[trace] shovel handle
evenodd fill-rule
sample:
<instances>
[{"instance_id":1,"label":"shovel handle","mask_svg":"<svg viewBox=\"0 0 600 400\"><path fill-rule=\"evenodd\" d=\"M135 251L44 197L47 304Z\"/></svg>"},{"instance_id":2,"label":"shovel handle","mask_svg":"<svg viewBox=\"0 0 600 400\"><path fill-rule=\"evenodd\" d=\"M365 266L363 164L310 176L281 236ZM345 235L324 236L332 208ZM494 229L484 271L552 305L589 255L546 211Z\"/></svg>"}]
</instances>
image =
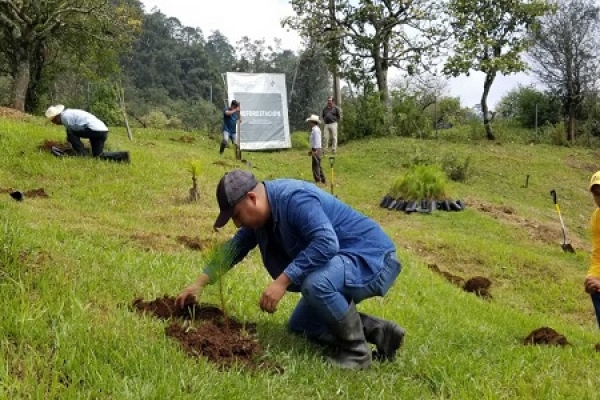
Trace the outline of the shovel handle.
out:
<instances>
[{"instance_id":1,"label":"shovel handle","mask_svg":"<svg viewBox=\"0 0 600 400\"><path fill-rule=\"evenodd\" d=\"M551 195L553 199L553 202L556 206L557 204L557 194L555 190L553 188L550 192L550 196Z\"/></svg>"}]
</instances>

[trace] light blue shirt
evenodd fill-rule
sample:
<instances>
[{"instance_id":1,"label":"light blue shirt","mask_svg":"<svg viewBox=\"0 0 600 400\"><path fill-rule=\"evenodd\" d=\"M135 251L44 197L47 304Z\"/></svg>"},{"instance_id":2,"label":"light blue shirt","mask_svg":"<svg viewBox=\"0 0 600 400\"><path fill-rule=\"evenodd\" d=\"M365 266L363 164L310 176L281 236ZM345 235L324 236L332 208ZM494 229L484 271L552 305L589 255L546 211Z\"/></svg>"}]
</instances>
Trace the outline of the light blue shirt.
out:
<instances>
[{"instance_id":1,"label":"light blue shirt","mask_svg":"<svg viewBox=\"0 0 600 400\"><path fill-rule=\"evenodd\" d=\"M93 115L83 110L75 109L65 109L60 115L62 124L67 128L77 132L85 130L86 128L98 132L108 132L108 128L103 122Z\"/></svg>"},{"instance_id":2,"label":"light blue shirt","mask_svg":"<svg viewBox=\"0 0 600 400\"><path fill-rule=\"evenodd\" d=\"M321 135L322 137L321 131L318 125L316 125L312 127L310 135L310 147L316 149L321 149L322 144L321 141Z\"/></svg>"},{"instance_id":3,"label":"light blue shirt","mask_svg":"<svg viewBox=\"0 0 600 400\"><path fill-rule=\"evenodd\" d=\"M307 182L288 179L280 179L264 182L271 211L271 219L267 225L259 229L240 228L232 239L225 244L233 253L232 267L243 259L258 244L265 267L274 280L284 271L294 284L287 288L291 291L298 291L303 281L310 273L323 267L336 255L344 255L353 262L345 268L345 284L349 286L362 286L377 278L384 265L384 258L388 253L396 251L394 243L376 222L345 204L330 194ZM218 273L217 266L210 262L204 272L214 281Z\"/></svg>"}]
</instances>

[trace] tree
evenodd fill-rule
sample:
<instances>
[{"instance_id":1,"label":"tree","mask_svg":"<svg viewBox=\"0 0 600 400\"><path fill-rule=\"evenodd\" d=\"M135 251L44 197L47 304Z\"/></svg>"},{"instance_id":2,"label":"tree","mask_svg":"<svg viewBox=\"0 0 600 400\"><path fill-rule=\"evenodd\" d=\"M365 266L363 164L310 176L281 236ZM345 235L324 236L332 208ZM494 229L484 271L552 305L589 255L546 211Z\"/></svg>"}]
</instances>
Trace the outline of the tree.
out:
<instances>
[{"instance_id":1,"label":"tree","mask_svg":"<svg viewBox=\"0 0 600 400\"><path fill-rule=\"evenodd\" d=\"M388 70L394 67L413 73L419 68L429 64L431 56L441 40L439 10L435 0L360 0L351 2L347 0L292 0L291 4L297 16L284 19L283 24L299 31L302 36L308 39L317 40L321 46L328 48L332 42L341 46L338 58L336 50L331 53L328 62L330 69L339 65L345 78L356 84L363 80L375 78L381 99L385 103L389 102L388 81ZM333 3L334 15L330 15L329 4Z\"/></svg>"},{"instance_id":2,"label":"tree","mask_svg":"<svg viewBox=\"0 0 600 400\"><path fill-rule=\"evenodd\" d=\"M217 63L220 74L230 71L235 66L236 60L235 48L230 44L228 40L220 31L216 30L208 37L207 44L207 50L210 57Z\"/></svg>"},{"instance_id":3,"label":"tree","mask_svg":"<svg viewBox=\"0 0 600 400\"><path fill-rule=\"evenodd\" d=\"M220 97L223 93L223 85L219 75L217 60L212 59L201 30L197 28L190 28L183 25L175 18L169 18L160 12L156 11L144 16L142 33L134 42L130 53L122 56L122 64L125 71L132 79L133 83L142 94L142 98L152 105L161 107L170 100L196 101L201 98L208 99L211 91L215 99Z\"/></svg>"},{"instance_id":4,"label":"tree","mask_svg":"<svg viewBox=\"0 0 600 400\"><path fill-rule=\"evenodd\" d=\"M36 87L48 62L67 48L73 48L72 44L77 41L80 52L85 53L86 45L95 45L102 41L104 48L115 48L126 43L139 22L131 11L131 2L122 4L115 1L99 0L78 0L36 1L0 0L0 52L5 60L6 72L12 77L12 106L19 110L31 110L34 105L30 100L37 92Z\"/></svg>"},{"instance_id":5,"label":"tree","mask_svg":"<svg viewBox=\"0 0 600 400\"><path fill-rule=\"evenodd\" d=\"M306 130L306 119L309 115L314 114L320 115L326 99L329 93L329 82L327 66L325 59L325 50L317 46L310 46L299 55L295 82L292 76L293 90L289 90L290 107L289 105L290 121L291 129Z\"/></svg>"},{"instance_id":6,"label":"tree","mask_svg":"<svg viewBox=\"0 0 600 400\"><path fill-rule=\"evenodd\" d=\"M483 91L480 104L487 138L491 141L495 139L490 123L492 119L487 104L487 98L494 80L498 73L509 74L526 70L526 64L521 58L521 53L528 49L531 43L529 32L537 26L537 19L552 9L544 0L449 0L448 7L454 41L453 55L448 58L443 71L448 75L457 76L464 73L468 75L471 70L480 71L485 74Z\"/></svg>"},{"instance_id":7,"label":"tree","mask_svg":"<svg viewBox=\"0 0 600 400\"><path fill-rule=\"evenodd\" d=\"M550 93L545 93L532 87L524 87L520 86L510 91L500 100L497 111L501 116L509 118L515 118L523 127L532 128L549 124L553 125L559 122L560 118L560 105L558 97Z\"/></svg>"},{"instance_id":8,"label":"tree","mask_svg":"<svg viewBox=\"0 0 600 400\"><path fill-rule=\"evenodd\" d=\"M560 97L561 101L567 140L571 141L575 139L576 121L582 110L586 93L595 93L599 75L598 64L600 37L600 9L593 0L568 0L559 4L557 12L544 18L539 30L535 34L535 44L532 48L530 54L534 65L533 70L538 79Z\"/></svg>"}]
</instances>

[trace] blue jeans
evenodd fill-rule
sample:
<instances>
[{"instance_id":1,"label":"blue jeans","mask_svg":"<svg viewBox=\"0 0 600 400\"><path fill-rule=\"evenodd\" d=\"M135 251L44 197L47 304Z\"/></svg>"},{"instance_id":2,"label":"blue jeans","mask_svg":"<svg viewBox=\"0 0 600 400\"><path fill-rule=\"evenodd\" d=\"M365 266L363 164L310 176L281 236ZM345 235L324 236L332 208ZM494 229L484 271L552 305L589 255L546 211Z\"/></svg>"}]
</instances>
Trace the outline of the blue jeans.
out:
<instances>
[{"instance_id":1,"label":"blue jeans","mask_svg":"<svg viewBox=\"0 0 600 400\"><path fill-rule=\"evenodd\" d=\"M390 252L385 256L383 265L378 276L370 282L360 286L346 286L344 278L345 268L354 268L353 261L344 255L337 255L322 268L309 275L304 281L301 286L302 297L295 308L288 323L288 327L292 332L306 335L310 337L316 337L329 331L329 326L343 319L347 312L351 301L357 304L363 300L372 297L385 295L401 271L401 265L396 256L396 252Z\"/></svg>"},{"instance_id":2,"label":"blue jeans","mask_svg":"<svg viewBox=\"0 0 600 400\"><path fill-rule=\"evenodd\" d=\"M597 321L600 328L600 294L599 292L595 292L590 295L592 300L593 305L595 310Z\"/></svg>"},{"instance_id":3,"label":"blue jeans","mask_svg":"<svg viewBox=\"0 0 600 400\"><path fill-rule=\"evenodd\" d=\"M226 131L223 131L223 142L227 143L228 139L229 140L233 143L231 144L236 144L236 133L230 133Z\"/></svg>"}]
</instances>

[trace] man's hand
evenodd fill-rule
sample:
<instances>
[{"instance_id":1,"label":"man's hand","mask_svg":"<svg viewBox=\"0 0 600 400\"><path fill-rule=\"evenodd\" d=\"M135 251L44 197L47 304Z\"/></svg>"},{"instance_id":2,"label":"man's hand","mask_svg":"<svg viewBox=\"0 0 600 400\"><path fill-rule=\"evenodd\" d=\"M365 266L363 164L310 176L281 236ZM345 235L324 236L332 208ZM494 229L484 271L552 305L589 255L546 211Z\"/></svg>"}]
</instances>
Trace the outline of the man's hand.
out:
<instances>
[{"instance_id":1,"label":"man's hand","mask_svg":"<svg viewBox=\"0 0 600 400\"><path fill-rule=\"evenodd\" d=\"M202 290L202 286L197 283L199 282L195 282L184 289L183 289L177 297L175 301L176 302L176 306L180 308L184 308L186 304L189 304L195 302L199 296Z\"/></svg>"},{"instance_id":2,"label":"man's hand","mask_svg":"<svg viewBox=\"0 0 600 400\"><path fill-rule=\"evenodd\" d=\"M584 282L585 291L591 294L596 292L600 292L600 278L593 277L591 276L587 276Z\"/></svg>"},{"instance_id":3,"label":"man's hand","mask_svg":"<svg viewBox=\"0 0 600 400\"><path fill-rule=\"evenodd\" d=\"M261 310L271 313L275 312L277 310L277 306L282 297L285 295L287 287L291 284L291 280L283 272L278 278L267 286L262 295L260 301L260 306Z\"/></svg>"}]
</instances>

